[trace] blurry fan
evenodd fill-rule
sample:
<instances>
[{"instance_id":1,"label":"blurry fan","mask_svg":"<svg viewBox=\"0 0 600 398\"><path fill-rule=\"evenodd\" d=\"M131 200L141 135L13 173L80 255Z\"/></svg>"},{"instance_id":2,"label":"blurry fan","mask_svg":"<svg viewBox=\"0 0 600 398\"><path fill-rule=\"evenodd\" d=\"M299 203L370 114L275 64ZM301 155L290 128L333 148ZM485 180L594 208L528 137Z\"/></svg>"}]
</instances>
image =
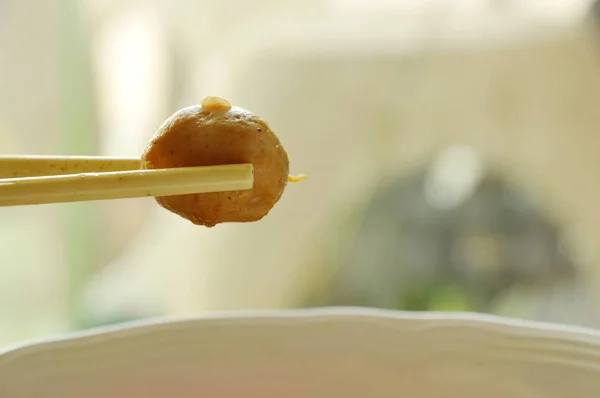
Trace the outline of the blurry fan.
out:
<instances>
[{"instance_id":1,"label":"blurry fan","mask_svg":"<svg viewBox=\"0 0 600 398\"><path fill-rule=\"evenodd\" d=\"M437 310L448 309L490 312L495 300L504 292L517 286L535 287L571 282L575 279L575 267L559 248L560 230L538 207L533 199L503 178L484 168L482 162L469 147L457 147L448 148L430 166L396 182L378 192L367 209L357 237L334 279L330 299L327 305L353 305L412 310Z\"/></svg>"}]
</instances>

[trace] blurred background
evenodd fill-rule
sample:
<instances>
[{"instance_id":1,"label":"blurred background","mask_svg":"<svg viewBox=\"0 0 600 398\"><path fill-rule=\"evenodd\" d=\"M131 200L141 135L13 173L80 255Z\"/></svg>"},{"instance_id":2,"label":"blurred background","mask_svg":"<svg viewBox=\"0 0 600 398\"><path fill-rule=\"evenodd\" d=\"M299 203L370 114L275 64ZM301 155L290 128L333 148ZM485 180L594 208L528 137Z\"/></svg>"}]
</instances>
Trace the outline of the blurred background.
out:
<instances>
[{"instance_id":1,"label":"blurred background","mask_svg":"<svg viewBox=\"0 0 600 398\"><path fill-rule=\"evenodd\" d=\"M209 311L350 305L422 311L476 311L530 319L600 327L600 155L600 30L600 13L592 0L220 0L0 0L0 154L35 154L139 156L161 122L175 111L208 95L219 95L266 118L289 152L292 173L308 173L311 179L288 188L278 206L260 223L220 225L212 229L200 228L158 207L152 198L0 209L0 346L95 326L160 315L194 315Z\"/></svg>"}]
</instances>

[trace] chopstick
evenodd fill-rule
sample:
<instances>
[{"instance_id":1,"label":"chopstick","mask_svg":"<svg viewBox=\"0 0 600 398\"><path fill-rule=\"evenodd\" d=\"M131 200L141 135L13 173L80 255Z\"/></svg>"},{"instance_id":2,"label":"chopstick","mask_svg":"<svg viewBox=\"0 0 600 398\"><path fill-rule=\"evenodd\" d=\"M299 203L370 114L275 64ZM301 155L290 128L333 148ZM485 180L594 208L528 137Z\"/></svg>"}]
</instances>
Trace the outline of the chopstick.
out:
<instances>
[{"instance_id":1,"label":"chopstick","mask_svg":"<svg viewBox=\"0 0 600 398\"><path fill-rule=\"evenodd\" d=\"M141 158L117 157L89 156L52 156L18 155L12 156L0 155L0 179L5 178L13 178L56 175L71 174L139 170L141 169Z\"/></svg>"},{"instance_id":2,"label":"chopstick","mask_svg":"<svg viewBox=\"0 0 600 398\"><path fill-rule=\"evenodd\" d=\"M254 181L252 164L172 168L166 169L140 170L140 159L130 158L38 156L0 156L0 206L13 206L142 197L149 196L167 196L200 193L232 191L252 189Z\"/></svg>"}]
</instances>

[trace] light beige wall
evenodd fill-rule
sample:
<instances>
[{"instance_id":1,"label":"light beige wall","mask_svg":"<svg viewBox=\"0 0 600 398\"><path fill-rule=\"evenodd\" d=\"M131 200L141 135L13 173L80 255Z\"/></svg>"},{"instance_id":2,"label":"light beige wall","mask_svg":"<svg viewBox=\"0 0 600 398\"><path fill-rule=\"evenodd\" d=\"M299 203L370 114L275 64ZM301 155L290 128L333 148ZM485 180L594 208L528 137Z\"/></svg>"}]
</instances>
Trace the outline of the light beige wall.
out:
<instances>
[{"instance_id":1,"label":"light beige wall","mask_svg":"<svg viewBox=\"0 0 600 398\"><path fill-rule=\"evenodd\" d=\"M214 274L214 286L222 286L233 281L243 259L252 258L259 267L270 270L249 275L236 290L238 297L220 295L216 301L228 307L260 305L259 295L268 296L274 302L285 302L283 295L302 287L299 277L305 274L320 239L341 232L331 223L344 206L358 206L380 175L406 173L441 147L456 142L474 145L491 162L539 198L550 214L556 216L580 237L591 242L595 254L600 232L596 203L600 193L600 184L595 181L593 170L600 168L600 159L595 155L600 117L594 106L596 96L600 95L600 71L597 66L593 33L583 26L567 34L518 45L441 53L433 55L415 54L385 60L351 61L336 57L316 56L312 59L267 57L240 74L231 94L241 102L267 116L290 151L293 168L313 176L304 186L292 187L275 212L277 219L269 220L258 228L263 235L247 236L241 229L228 235L227 243L255 249L218 255L220 266ZM249 293L265 279L270 281L270 289ZM224 244L212 250L227 251Z\"/></svg>"},{"instance_id":2,"label":"light beige wall","mask_svg":"<svg viewBox=\"0 0 600 398\"><path fill-rule=\"evenodd\" d=\"M61 147L60 86L59 36L60 32L59 1L7 0L0 3L0 154L33 154L58 153ZM67 322L64 310L66 306L66 273L64 247L58 233L62 205L45 207L0 208L0 345L64 328Z\"/></svg>"}]
</instances>

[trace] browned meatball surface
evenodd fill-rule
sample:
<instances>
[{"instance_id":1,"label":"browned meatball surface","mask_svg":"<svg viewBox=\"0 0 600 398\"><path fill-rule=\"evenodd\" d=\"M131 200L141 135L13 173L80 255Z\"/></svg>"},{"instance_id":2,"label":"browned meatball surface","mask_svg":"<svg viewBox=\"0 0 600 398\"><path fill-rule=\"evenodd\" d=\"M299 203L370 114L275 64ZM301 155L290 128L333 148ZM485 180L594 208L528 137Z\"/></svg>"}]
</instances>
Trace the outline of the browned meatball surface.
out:
<instances>
[{"instance_id":1,"label":"browned meatball surface","mask_svg":"<svg viewBox=\"0 0 600 398\"><path fill-rule=\"evenodd\" d=\"M142 157L142 168L150 169L252 163L254 168L254 185L252 190L182 195L162 197L156 199L161 206L189 220L195 224L211 227L223 222L251 222L261 220L279 200L288 182L289 162L287 154L279 140L266 123L253 113L238 107L233 107L225 100L215 97L207 97L200 104L180 110L163 123L146 149Z\"/></svg>"}]
</instances>

